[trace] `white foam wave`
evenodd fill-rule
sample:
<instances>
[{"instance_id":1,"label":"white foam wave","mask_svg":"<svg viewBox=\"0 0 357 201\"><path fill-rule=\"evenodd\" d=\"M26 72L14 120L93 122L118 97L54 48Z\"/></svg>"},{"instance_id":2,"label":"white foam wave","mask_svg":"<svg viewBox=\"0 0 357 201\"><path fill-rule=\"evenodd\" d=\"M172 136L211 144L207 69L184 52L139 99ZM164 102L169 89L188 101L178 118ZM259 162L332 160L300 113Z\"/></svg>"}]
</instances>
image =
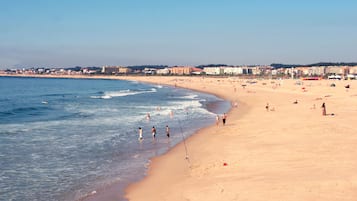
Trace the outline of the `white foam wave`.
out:
<instances>
[{"instance_id":1,"label":"white foam wave","mask_svg":"<svg viewBox=\"0 0 357 201\"><path fill-rule=\"evenodd\" d=\"M199 97L198 96L197 94L188 94L188 95L180 97L180 99L190 99L195 100Z\"/></svg>"},{"instance_id":2,"label":"white foam wave","mask_svg":"<svg viewBox=\"0 0 357 201\"><path fill-rule=\"evenodd\" d=\"M131 95L135 95L145 93L153 93L157 91L155 88L151 88L150 90L142 91L135 91L127 90L113 91L109 91L104 93L104 96L117 97L127 96Z\"/></svg>"},{"instance_id":3,"label":"white foam wave","mask_svg":"<svg viewBox=\"0 0 357 201\"><path fill-rule=\"evenodd\" d=\"M170 103L172 104L170 105L175 106L175 109L180 109L193 108L197 108L202 107L202 105L199 100L192 100L190 101L176 101L178 102L174 101Z\"/></svg>"},{"instance_id":4,"label":"white foam wave","mask_svg":"<svg viewBox=\"0 0 357 201\"><path fill-rule=\"evenodd\" d=\"M100 97L103 99L111 99L113 97L109 95L105 95Z\"/></svg>"},{"instance_id":5,"label":"white foam wave","mask_svg":"<svg viewBox=\"0 0 357 201\"><path fill-rule=\"evenodd\" d=\"M206 114L210 114L210 112L202 107L202 105L199 100L192 100L190 101L176 101L172 102L171 101L169 105L159 107L159 109L153 107L141 108L142 109L147 109L146 112L149 112L152 118L155 119L159 116L163 117L163 118L180 115L184 115L196 113L199 115ZM148 113L142 113L143 116L147 114Z\"/></svg>"},{"instance_id":6,"label":"white foam wave","mask_svg":"<svg viewBox=\"0 0 357 201\"><path fill-rule=\"evenodd\" d=\"M97 99L110 99L113 97L108 95L104 95L102 96L90 96L90 98Z\"/></svg>"}]
</instances>

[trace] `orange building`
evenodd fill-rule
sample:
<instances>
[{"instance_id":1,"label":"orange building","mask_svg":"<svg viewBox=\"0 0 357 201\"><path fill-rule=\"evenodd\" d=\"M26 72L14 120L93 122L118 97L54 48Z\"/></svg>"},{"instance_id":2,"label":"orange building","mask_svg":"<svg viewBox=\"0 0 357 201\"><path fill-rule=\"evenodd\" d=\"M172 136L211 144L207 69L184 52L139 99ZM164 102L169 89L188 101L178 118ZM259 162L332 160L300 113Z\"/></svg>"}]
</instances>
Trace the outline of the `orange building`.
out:
<instances>
[{"instance_id":1,"label":"orange building","mask_svg":"<svg viewBox=\"0 0 357 201\"><path fill-rule=\"evenodd\" d=\"M171 67L170 69L170 73L176 75L190 75L192 73L193 69L193 67L187 66L180 66L176 67Z\"/></svg>"}]
</instances>

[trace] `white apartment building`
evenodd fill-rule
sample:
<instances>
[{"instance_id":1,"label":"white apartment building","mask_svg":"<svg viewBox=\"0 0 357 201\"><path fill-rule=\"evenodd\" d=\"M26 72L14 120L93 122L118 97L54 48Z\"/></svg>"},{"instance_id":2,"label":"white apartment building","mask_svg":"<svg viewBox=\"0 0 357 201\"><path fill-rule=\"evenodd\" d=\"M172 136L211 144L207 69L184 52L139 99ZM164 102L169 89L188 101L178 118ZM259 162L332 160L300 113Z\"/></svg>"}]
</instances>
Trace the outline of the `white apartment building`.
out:
<instances>
[{"instance_id":1,"label":"white apartment building","mask_svg":"<svg viewBox=\"0 0 357 201\"><path fill-rule=\"evenodd\" d=\"M224 67L223 69L223 73L227 75L239 75L243 74L243 68L241 67Z\"/></svg>"},{"instance_id":2,"label":"white apartment building","mask_svg":"<svg viewBox=\"0 0 357 201\"><path fill-rule=\"evenodd\" d=\"M223 74L223 71L222 67L205 67L203 68L203 72L204 72L208 75L219 75Z\"/></svg>"},{"instance_id":3,"label":"white apartment building","mask_svg":"<svg viewBox=\"0 0 357 201\"><path fill-rule=\"evenodd\" d=\"M322 76L326 73L325 72L326 67L324 66L321 66L317 67L310 67L308 70L308 75L312 76L316 75L317 76Z\"/></svg>"},{"instance_id":4,"label":"white apartment building","mask_svg":"<svg viewBox=\"0 0 357 201\"><path fill-rule=\"evenodd\" d=\"M164 75L168 75L170 72L171 71L167 68L163 68L165 69L157 69L156 74Z\"/></svg>"}]
</instances>

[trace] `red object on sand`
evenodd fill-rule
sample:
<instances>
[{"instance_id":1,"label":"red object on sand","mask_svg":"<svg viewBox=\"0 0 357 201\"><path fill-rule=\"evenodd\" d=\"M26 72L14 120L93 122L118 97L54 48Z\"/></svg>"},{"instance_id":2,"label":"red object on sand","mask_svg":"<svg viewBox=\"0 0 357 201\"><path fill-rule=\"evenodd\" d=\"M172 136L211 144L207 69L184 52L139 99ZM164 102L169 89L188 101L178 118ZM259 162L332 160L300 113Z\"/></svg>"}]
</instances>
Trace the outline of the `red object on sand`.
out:
<instances>
[{"instance_id":1,"label":"red object on sand","mask_svg":"<svg viewBox=\"0 0 357 201\"><path fill-rule=\"evenodd\" d=\"M227 163L223 163L223 166L227 166L228 164Z\"/></svg>"}]
</instances>

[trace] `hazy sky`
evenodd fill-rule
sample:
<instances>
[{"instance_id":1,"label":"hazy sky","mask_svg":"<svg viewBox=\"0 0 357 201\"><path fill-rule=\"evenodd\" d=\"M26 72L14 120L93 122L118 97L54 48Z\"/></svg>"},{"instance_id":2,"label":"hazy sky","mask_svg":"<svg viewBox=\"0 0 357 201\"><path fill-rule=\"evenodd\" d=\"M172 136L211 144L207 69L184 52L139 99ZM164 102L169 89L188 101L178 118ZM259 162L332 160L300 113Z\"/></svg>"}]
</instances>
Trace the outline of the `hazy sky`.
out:
<instances>
[{"instance_id":1,"label":"hazy sky","mask_svg":"<svg viewBox=\"0 0 357 201\"><path fill-rule=\"evenodd\" d=\"M323 61L334 62L357 62L357 0L351 0L0 0L0 68L21 67L58 67L85 66L157 64L176 65L191 65L215 63L221 63L237 65L244 64L298 63L305 64Z\"/></svg>"}]
</instances>

